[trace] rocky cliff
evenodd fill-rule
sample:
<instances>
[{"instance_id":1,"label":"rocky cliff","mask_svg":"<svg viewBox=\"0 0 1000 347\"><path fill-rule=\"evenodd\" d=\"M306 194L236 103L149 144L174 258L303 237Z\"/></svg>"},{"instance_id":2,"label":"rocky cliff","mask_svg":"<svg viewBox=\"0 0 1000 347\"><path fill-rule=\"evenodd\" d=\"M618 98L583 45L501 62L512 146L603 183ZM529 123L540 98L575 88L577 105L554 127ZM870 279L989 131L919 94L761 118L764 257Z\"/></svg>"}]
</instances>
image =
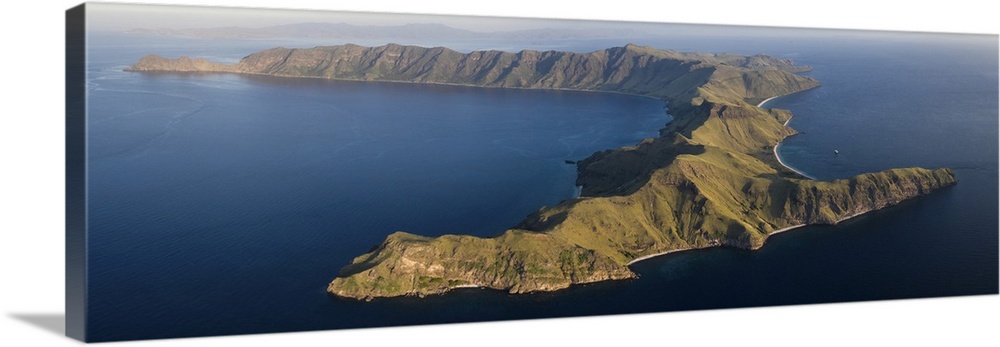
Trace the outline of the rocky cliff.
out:
<instances>
[{"instance_id":1,"label":"rocky cliff","mask_svg":"<svg viewBox=\"0 0 1000 347\"><path fill-rule=\"evenodd\" d=\"M358 299L442 293L460 287L485 287L517 293L557 290L575 284L635 277L628 263L675 250L721 246L755 249L761 247L768 236L778 230L808 224L834 224L846 218L889 206L957 182L951 169L898 168L829 182L806 179L780 165L772 155L773 147L796 131L783 125L792 115L787 111L754 107L759 100L817 87L818 81L794 74L809 69L774 57L671 52L631 45L586 53L524 51L517 53L486 51L460 53L448 49L392 45L369 47L347 45L305 49L278 48L251 54L233 66L183 58L171 60L148 55L131 67L131 71L205 71L339 79L454 84L468 86L609 91L654 96L667 101L674 119L661 130L661 135L632 146L599 152L578 163L578 184L584 187L581 196L550 207L543 207L507 232L488 238L454 235L431 238L400 232L389 235L382 244L345 266L327 288L331 294Z\"/></svg>"},{"instance_id":2,"label":"rocky cliff","mask_svg":"<svg viewBox=\"0 0 1000 347\"><path fill-rule=\"evenodd\" d=\"M726 54L683 53L630 45L586 53L526 50L516 53L497 51L478 51L462 53L442 47L429 48L391 44L377 47L365 47L350 44L302 49L275 48L251 54L234 65L215 64L185 57L168 59L153 55L145 56L126 71L174 71L229 72L294 77L314 77L349 80L388 81L453 84L486 87L590 90L612 91L675 98L683 94L695 95L695 89L710 81L714 83L710 88L722 88L714 94L744 98L763 98L818 86L815 80L793 74L809 68L794 65L791 61L764 56L742 56ZM738 83L734 80L747 80L755 83Z\"/></svg>"}]
</instances>

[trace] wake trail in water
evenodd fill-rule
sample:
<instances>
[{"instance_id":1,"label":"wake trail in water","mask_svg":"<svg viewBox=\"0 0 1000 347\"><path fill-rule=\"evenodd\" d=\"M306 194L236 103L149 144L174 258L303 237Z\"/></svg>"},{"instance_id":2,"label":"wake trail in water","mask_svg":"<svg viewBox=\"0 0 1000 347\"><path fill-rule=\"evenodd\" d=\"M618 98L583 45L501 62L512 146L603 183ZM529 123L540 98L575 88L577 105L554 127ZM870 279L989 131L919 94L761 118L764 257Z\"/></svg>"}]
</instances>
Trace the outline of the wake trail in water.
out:
<instances>
[{"instance_id":1,"label":"wake trail in water","mask_svg":"<svg viewBox=\"0 0 1000 347\"><path fill-rule=\"evenodd\" d=\"M201 112L207 107L207 103L201 100L185 95L155 91L141 90L115 89L105 89L98 86L96 89L102 91L107 92L133 94L145 94L180 99L188 102L194 104L193 109L175 111L175 115L171 116L169 121L165 125L161 131L132 147L128 149L115 153L111 153L110 156L125 156L131 159L137 158L146 155L149 149L166 139L175 131L180 123ZM158 114L161 112L177 109L177 106L170 106L148 109L150 108L135 111L119 116L113 116L101 119L97 119L90 121L94 124L101 124L117 120L134 117L138 115L147 114Z\"/></svg>"}]
</instances>

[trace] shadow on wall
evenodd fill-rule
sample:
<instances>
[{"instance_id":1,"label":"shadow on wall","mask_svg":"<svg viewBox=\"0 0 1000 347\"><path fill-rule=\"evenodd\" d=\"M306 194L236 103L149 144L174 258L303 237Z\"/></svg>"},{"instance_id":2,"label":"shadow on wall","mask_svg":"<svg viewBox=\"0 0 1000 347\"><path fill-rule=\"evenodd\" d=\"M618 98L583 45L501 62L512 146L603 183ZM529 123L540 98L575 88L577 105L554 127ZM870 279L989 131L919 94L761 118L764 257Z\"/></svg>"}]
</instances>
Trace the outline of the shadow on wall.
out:
<instances>
[{"instance_id":1,"label":"shadow on wall","mask_svg":"<svg viewBox=\"0 0 1000 347\"><path fill-rule=\"evenodd\" d=\"M62 313L36 314L25 314L13 313L8 315L18 320L28 323L46 331L62 336L65 336L65 315Z\"/></svg>"}]
</instances>

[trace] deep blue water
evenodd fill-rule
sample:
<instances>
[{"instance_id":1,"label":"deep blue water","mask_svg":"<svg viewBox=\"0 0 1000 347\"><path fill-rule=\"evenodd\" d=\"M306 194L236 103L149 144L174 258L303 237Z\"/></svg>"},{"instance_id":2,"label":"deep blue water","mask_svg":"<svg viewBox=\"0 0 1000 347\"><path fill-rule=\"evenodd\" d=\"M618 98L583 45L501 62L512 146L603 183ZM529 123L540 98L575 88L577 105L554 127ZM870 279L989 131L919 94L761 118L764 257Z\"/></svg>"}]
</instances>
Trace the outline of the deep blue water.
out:
<instances>
[{"instance_id":1,"label":"deep blue water","mask_svg":"<svg viewBox=\"0 0 1000 347\"><path fill-rule=\"evenodd\" d=\"M788 164L824 180L901 166L954 167L960 183L954 187L834 226L804 228L772 237L759 252L718 249L684 252L635 264L641 279L580 286L554 293L511 296L497 291L469 289L423 299L404 298L359 302L328 297L324 289L339 269L398 229L425 235L459 233L485 236L500 232L539 207L558 203L574 194L575 167L563 162L651 137L669 119L660 100L614 94L516 90L255 77L217 74L136 74L120 70L145 54L190 55L231 62L257 50L278 46L311 47L319 42L231 41L91 35L89 43L88 166L89 180L89 333L97 341L526 318L996 293L998 280L997 37L850 33L804 36L766 35L724 36L684 35L668 38L635 38L630 42L683 50L770 54L813 66L822 87L775 100L764 106L791 109L795 115L790 125L803 133L786 140L779 151ZM589 51L627 43L606 41L567 41L534 43L469 41L445 43L459 50L499 47Z\"/></svg>"}]
</instances>

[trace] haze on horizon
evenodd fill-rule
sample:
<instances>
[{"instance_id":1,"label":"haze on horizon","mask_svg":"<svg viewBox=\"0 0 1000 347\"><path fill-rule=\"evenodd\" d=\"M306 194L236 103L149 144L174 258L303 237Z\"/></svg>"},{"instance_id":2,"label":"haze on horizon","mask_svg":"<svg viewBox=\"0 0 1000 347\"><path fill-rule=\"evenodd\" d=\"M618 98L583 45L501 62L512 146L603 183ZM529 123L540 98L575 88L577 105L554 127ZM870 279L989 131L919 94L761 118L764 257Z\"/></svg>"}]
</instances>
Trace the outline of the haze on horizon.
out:
<instances>
[{"instance_id":1,"label":"haze on horizon","mask_svg":"<svg viewBox=\"0 0 1000 347\"><path fill-rule=\"evenodd\" d=\"M724 37L736 39L742 38L779 37L791 39L824 37L830 39L856 38L860 35L881 40L895 40L946 43L960 40L995 46L999 40L997 35L894 32L879 32L856 30L843 30L692 24L629 22L563 19L526 18L361 12L318 10L165 5L97 3L87 3L87 26L90 31L125 31L135 29L166 29L170 30L232 28L262 28L281 25L311 23L346 24L357 26L400 26L408 24L440 24L453 28L479 33L493 33L551 29L558 30L607 31L627 40L645 38L658 38L662 39ZM750 54L762 52L742 52ZM675 47L658 47L672 49Z\"/></svg>"},{"instance_id":2,"label":"haze on horizon","mask_svg":"<svg viewBox=\"0 0 1000 347\"><path fill-rule=\"evenodd\" d=\"M271 26L312 22L323 23L343 23L361 26L394 26L410 24L437 23L460 29L478 32L510 31L549 28L597 28L609 26L622 27L621 23L577 20L542 20L536 19L441 15L353 12L341 11L222 7L91 3L87 5L88 26L92 29L101 30L158 29L193 29L227 27L238 27L257 28Z\"/></svg>"},{"instance_id":3,"label":"haze on horizon","mask_svg":"<svg viewBox=\"0 0 1000 347\"><path fill-rule=\"evenodd\" d=\"M672 36L733 36L750 35L746 29L752 29L752 35L799 35L802 31L837 32L819 29L788 30L788 28L753 27L718 25L683 24L533 18L514 18L496 17L336 11L324 10L223 7L134 4L88 3L87 26L92 30L173 29L202 29L232 27L257 28L290 24L313 23L342 23L359 26L399 26L409 24L441 24L454 28L482 33L543 29L614 30L627 30L657 36L668 34Z\"/></svg>"}]
</instances>

